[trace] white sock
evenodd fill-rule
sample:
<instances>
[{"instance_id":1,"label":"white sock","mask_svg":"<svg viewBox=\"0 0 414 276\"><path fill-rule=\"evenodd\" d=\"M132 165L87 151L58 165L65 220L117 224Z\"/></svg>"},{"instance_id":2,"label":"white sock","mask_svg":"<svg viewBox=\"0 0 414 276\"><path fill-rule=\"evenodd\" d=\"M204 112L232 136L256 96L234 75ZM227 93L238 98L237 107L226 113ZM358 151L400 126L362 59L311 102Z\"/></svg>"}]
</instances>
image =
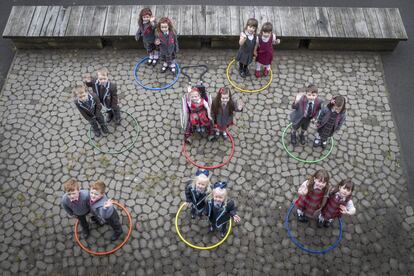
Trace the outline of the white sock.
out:
<instances>
[{"instance_id":1,"label":"white sock","mask_svg":"<svg viewBox=\"0 0 414 276\"><path fill-rule=\"evenodd\" d=\"M304 214L304 212L302 210L298 209L297 208L297 213L299 216L303 216Z\"/></svg>"},{"instance_id":2,"label":"white sock","mask_svg":"<svg viewBox=\"0 0 414 276\"><path fill-rule=\"evenodd\" d=\"M269 64L270 65L265 65L265 68L270 71L270 69L271 65Z\"/></svg>"},{"instance_id":3,"label":"white sock","mask_svg":"<svg viewBox=\"0 0 414 276\"><path fill-rule=\"evenodd\" d=\"M261 64L258 62L256 62L256 71L260 71L261 69L262 64Z\"/></svg>"}]
</instances>

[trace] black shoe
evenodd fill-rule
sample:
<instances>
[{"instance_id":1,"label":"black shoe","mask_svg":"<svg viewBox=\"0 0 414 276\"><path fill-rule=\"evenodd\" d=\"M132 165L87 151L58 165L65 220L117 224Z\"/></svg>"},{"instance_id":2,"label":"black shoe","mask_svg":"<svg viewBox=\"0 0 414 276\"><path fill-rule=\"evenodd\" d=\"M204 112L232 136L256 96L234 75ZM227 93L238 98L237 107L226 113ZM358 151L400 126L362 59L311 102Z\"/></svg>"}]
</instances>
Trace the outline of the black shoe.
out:
<instances>
[{"instance_id":1,"label":"black shoe","mask_svg":"<svg viewBox=\"0 0 414 276\"><path fill-rule=\"evenodd\" d=\"M168 67L164 66L161 68L161 73L165 73L167 71Z\"/></svg>"},{"instance_id":2,"label":"black shoe","mask_svg":"<svg viewBox=\"0 0 414 276\"><path fill-rule=\"evenodd\" d=\"M315 138L314 142L313 143L313 147L319 147L321 144L321 139L319 138Z\"/></svg>"},{"instance_id":3,"label":"black shoe","mask_svg":"<svg viewBox=\"0 0 414 276\"><path fill-rule=\"evenodd\" d=\"M244 71L241 71L240 74L241 77L244 78L246 77L246 75Z\"/></svg>"},{"instance_id":4,"label":"black shoe","mask_svg":"<svg viewBox=\"0 0 414 276\"><path fill-rule=\"evenodd\" d=\"M210 225L209 228L209 232L208 230L209 233L214 232L214 230L213 226Z\"/></svg>"},{"instance_id":5,"label":"black shoe","mask_svg":"<svg viewBox=\"0 0 414 276\"><path fill-rule=\"evenodd\" d=\"M220 235L221 239L223 239L226 235L226 233L221 232Z\"/></svg>"},{"instance_id":6,"label":"black shoe","mask_svg":"<svg viewBox=\"0 0 414 276\"><path fill-rule=\"evenodd\" d=\"M89 237L90 233L90 232L91 231L87 230L88 231L82 230L82 237L83 239L87 239Z\"/></svg>"},{"instance_id":7,"label":"black shoe","mask_svg":"<svg viewBox=\"0 0 414 276\"><path fill-rule=\"evenodd\" d=\"M297 218L299 222L303 222L304 223L308 222L308 218L306 216L302 215L297 215Z\"/></svg>"},{"instance_id":8,"label":"black shoe","mask_svg":"<svg viewBox=\"0 0 414 276\"><path fill-rule=\"evenodd\" d=\"M301 133L299 136L299 140L301 144L301 145L305 145L306 141L304 134L305 133Z\"/></svg>"},{"instance_id":9,"label":"black shoe","mask_svg":"<svg viewBox=\"0 0 414 276\"><path fill-rule=\"evenodd\" d=\"M291 132L291 144L294 146L298 145L297 144L297 139L296 134L295 132Z\"/></svg>"},{"instance_id":10,"label":"black shoe","mask_svg":"<svg viewBox=\"0 0 414 276\"><path fill-rule=\"evenodd\" d=\"M327 144L327 141L323 141L321 144L322 149L325 149Z\"/></svg>"},{"instance_id":11,"label":"black shoe","mask_svg":"<svg viewBox=\"0 0 414 276\"><path fill-rule=\"evenodd\" d=\"M110 239L112 240L110 241L116 241L121 236L123 232L117 233L116 232L114 233L113 234Z\"/></svg>"},{"instance_id":12,"label":"black shoe","mask_svg":"<svg viewBox=\"0 0 414 276\"><path fill-rule=\"evenodd\" d=\"M121 119L117 119L119 120L115 120L115 124L118 126L122 125L121 124Z\"/></svg>"},{"instance_id":13,"label":"black shoe","mask_svg":"<svg viewBox=\"0 0 414 276\"><path fill-rule=\"evenodd\" d=\"M320 228L324 225L324 222L322 221L317 218L316 219L317 227Z\"/></svg>"},{"instance_id":14,"label":"black shoe","mask_svg":"<svg viewBox=\"0 0 414 276\"><path fill-rule=\"evenodd\" d=\"M101 224L101 222L96 216L92 216L91 219L92 221L100 227L104 225L102 222Z\"/></svg>"},{"instance_id":15,"label":"black shoe","mask_svg":"<svg viewBox=\"0 0 414 276\"><path fill-rule=\"evenodd\" d=\"M192 143L192 141L190 137L186 139L185 138L185 142L187 145L191 145Z\"/></svg>"},{"instance_id":16,"label":"black shoe","mask_svg":"<svg viewBox=\"0 0 414 276\"><path fill-rule=\"evenodd\" d=\"M106 120L106 124L107 122L108 124L113 120L113 116L108 116Z\"/></svg>"},{"instance_id":17,"label":"black shoe","mask_svg":"<svg viewBox=\"0 0 414 276\"><path fill-rule=\"evenodd\" d=\"M331 222L327 220L327 221L324 222L323 225L326 229L327 228L331 227L332 223L333 222Z\"/></svg>"},{"instance_id":18,"label":"black shoe","mask_svg":"<svg viewBox=\"0 0 414 276\"><path fill-rule=\"evenodd\" d=\"M147 61L147 65L152 65L153 59L149 58Z\"/></svg>"},{"instance_id":19,"label":"black shoe","mask_svg":"<svg viewBox=\"0 0 414 276\"><path fill-rule=\"evenodd\" d=\"M152 66L156 66L156 65L158 61L158 59L153 59L152 64Z\"/></svg>"},{"instance_id":20,"label":"black shoe","mask_svg":"<svg viewBox=\"0 0 414 276\"><path fill-rule=\"evenodd\" d=\"M247 68L244 69L245 75L246 76L250 76L251 75L249 69Z\"/></svg>"},{"instance_id":21,"label":"black shoe","mask_svg":"<svg viewBox=\"0 0 414 276\"><path fill-rule=\"evenodd\" d=\"M94 136L98 138L98 137L102 137L100 136L102 135L100 130L94 130Z\"/></svg>"},{"instance_id":22,"label":"black shoe","mask_svg":"<svg viewBox=\"0 0 414 276\"><path fill-rule=\"evenodd\" d=\"M106 135L110 133L109 128L108 130L107 126L103 126L105 127L102 127L102 132Z\"/></svg>"}]
</instances>

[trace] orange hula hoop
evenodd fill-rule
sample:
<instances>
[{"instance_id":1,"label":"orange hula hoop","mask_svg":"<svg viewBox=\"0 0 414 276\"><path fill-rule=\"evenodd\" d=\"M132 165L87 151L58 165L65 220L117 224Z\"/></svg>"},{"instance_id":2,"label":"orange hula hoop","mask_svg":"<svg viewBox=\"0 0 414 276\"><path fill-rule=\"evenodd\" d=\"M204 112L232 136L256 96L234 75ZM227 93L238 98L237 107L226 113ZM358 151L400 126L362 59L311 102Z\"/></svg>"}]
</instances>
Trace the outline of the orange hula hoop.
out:
<instances>
[{"instance_id":1,"label":"orange hula hoop","mask_svg":"<svg viewBox=\"0 0 414 276\"><path fill-rule=\"evenodd\" d=\"M102 251L100 252L91 250L81 243L79 239L78 230L79 220L76 221L74 228L74 237L76 242L81 248L83 250L88 253L92 255L99 256L109 255L112 254L117 251L125 245L128 241L131 235L132 231L132 219L131 215L127 209L126 208L126 207L117 202L111 202L115 205L124 211L127 215L129 223L129 229L127 234L122 243L117 246L111 250L107 251Z\"/></svg>"}]
</instances>

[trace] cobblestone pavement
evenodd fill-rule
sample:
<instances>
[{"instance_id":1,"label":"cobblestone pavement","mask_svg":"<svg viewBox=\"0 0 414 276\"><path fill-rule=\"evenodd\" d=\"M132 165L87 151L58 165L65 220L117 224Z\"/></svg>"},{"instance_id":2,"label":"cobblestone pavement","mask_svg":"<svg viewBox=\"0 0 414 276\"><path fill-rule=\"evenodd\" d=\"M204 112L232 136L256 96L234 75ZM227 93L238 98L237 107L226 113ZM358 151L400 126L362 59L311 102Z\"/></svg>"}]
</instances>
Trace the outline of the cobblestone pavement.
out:
<instances>
[{"instance_id":1,"label":"cobblestone pavement","mask_svg":"<svg viewBox=\"0 0 414 276\"><path fill-rule=\"evenodd\" d=\"M132 69L138 56L143 56L143 51L49 51L18 51L8 76L0 102L1 126L0 175L1 191L0 264L2 275L159 275L163 274L238 275L336 274L341 275L408 275L414 273L414 210L408 203L407 184L399 164L400 154L379 55L370 53L279 51L273 65L274 79L269 90L258 94L234 94L245 102L245 110L238 115L231 131L235 139L235 154L229 165L213 171L213 180L229 180L230 196L236 200L242 220L233 230L228 240L217 249L210 251L196 251L182 244L173 228L175 215L184 197L184 181L196 171L181 154L182 132L179 119L180 99L187 81L183 78L172 88L161 92L144 90L133 85ZM310 255L301 251L289 239L283 225L283 220L299 186L306 177L320 167L330 170L334 185L344 177L352 177L357 185L353 199L358 212L355 216L344 218L344 238L339 247L325 255ZM82 251L73 241L73 219L68 218L59 205L62 192L62 183L70 177L76 177L85 189L93 180L102 179L108 184L110 197L126 205L133 217L133 231L130 242L112 256L93 257ZM324 99L337 94L346 95L349 100L347 124L336 137L337 143L332 153L324 162L314 165L301 164L286 155L280 139L290 111L290 103L297 91L310 81L317 84ZM107 66L119 87L121 109L134 115L140 124L139 139L132 150L116 155L100 154L88 144L87 125L73 105L70 90L84 72L91 72L103 65ZM226 65L236 53L232 50L183 50L179 55L180 64L207 63L210 68L205 80L210 92L227 83L225 73ZM291 218L290 227L310 246L324 247L334 240L339 230L317 230L314 224L307 229ZM188 213L184 212L181 218L182 231L186 238L200 244L216 241L217 237L197 238L197 231L206 235L203 220L192 226L188 226ZM218 154L208 157L207 150L189 149L191 156L200 161L217 162L216 155L229 152L230 143L222 141L212 146ZM122 135L112 136L120 148L127 146L132 137L132 121L124 116ZM94 231L89 244L99 250L113 246L100 241L97 246L92 243L101 236L108 237L108 230ZM113 148L108 137L98 141L99 145ZM308 159L320 154L305 150ZM199 145L211 146L200 139Z\"/></svg>"}]
</instances>

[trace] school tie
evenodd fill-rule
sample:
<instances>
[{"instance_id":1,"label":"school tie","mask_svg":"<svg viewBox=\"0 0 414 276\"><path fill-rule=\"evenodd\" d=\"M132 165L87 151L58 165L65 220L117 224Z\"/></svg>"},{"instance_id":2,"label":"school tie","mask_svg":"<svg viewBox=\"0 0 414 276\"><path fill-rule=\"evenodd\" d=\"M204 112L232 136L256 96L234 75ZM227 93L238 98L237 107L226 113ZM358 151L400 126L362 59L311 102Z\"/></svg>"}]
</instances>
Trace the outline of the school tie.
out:
<instances>
[{"instance_id":1,"label":"school tie","mask_svg":"<svg viewBox=\"0 0 414 276\"><path fill-rule=\"evenodd\" d=\"M311 102L308 103L307 113L307 117L311 117L312 115L313 107L313 103Z\"/></svg>"}]
</instances>

